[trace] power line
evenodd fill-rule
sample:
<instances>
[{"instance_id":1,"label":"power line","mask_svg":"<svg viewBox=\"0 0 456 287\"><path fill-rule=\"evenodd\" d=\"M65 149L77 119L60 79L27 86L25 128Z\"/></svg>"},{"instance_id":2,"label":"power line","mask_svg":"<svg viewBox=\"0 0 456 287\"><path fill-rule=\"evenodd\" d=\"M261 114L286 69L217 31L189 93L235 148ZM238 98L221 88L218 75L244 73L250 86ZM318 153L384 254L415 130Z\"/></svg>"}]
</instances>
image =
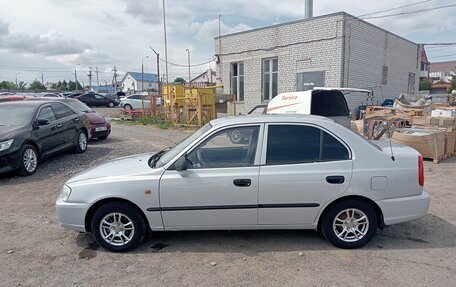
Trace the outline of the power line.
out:
<instances>
[{"instance_id":1,"label":"power line","mask_svg":"<svg viewBox=\"0 0 456 287\"><path fill-rule=\"evenodd\" d=\"M360 19L377 19L390 17L404 15L413 14L422 12L426 12L446 8L456 7L456 4L451 4L453 5L438 6L438 7L423 9L412 11L398 13L386 15L378 16L366 17Z\"/></svg>"},{"instance_id":2,"label":"power line","mask_svg":"<svg viewBox=\"0 0 456 287\"><path fill-rule=\"evenodd\" d=\"M413 3L406 5L400 6L393 8L388 9L379 11L366 14L355 16L359 18L376 14L387 12L395 10L412 6L428 2L433 1L435 0L424 0L426 1L421 1Z\"/></svg>"},{"instance_id":3,"label":"power line","mask_svg":"<svg viewBox=\"0 0 456 287\"><path fill-rule=\"evenodd\" d=\"M214 61L215 60L210 60L210 61L198 64L190 65L190 67L195 67L199 66L206 65ZM183 67L187 67L188 69L188 65L184 65L172 63L168 61L168 64L174 66ZM167 62L165 60L160 58L161 61L165 63Z\"/></svg>"}]
</instances>

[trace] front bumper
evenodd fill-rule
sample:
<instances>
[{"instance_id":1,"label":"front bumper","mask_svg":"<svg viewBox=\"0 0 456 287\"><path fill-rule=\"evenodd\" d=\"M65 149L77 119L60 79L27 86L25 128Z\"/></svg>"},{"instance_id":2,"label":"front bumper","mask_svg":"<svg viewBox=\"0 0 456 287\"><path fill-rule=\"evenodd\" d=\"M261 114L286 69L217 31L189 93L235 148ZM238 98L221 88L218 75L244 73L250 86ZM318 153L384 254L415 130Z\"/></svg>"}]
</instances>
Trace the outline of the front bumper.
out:
<instances>
[{"instance_id":1,"label":"front bumper","mask_svg":"<svg viewBox=\"0 0 456 287\"><path fill-rule=\"evenodd\" d=\"M58 218L61 226L70 229L76 230L82 232L86 232L85 225L85 217L87 212L89 208L89 204L82 203L78 203L64 202L61 198L61 196L59 196L56 201L55 205Z\"/></svg>"},{"instance_id":2,"label":"front bumper","mask_svg":"<svg viewBox=\"0 0 456 287\"><path fill-rule=\"evenodd\" d=\"M0 155L0 173L8 172L19 168L19 159L20 157L19 152L14 152L16 153Z\"/></svg>"},{"instance_id":3,"label":"front bumper","mask_svg":"<svg viewBox=\"0 0 456 287\"><path fill-rule=\"evenodd\" d=\"M423 217L427 214L430 202L430 198L428 193L424 189L421 195L391 199L376 201L383 213L385 225L390 225L409 221Z\"/></svg>"}]
</instances>

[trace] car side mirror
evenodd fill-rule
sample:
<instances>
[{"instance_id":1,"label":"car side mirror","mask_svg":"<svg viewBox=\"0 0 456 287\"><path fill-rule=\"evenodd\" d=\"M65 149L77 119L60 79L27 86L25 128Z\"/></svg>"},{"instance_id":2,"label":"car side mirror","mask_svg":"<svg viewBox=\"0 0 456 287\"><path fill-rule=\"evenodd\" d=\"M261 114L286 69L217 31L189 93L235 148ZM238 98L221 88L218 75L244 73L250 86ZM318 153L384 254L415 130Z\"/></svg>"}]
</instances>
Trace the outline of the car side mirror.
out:
<instances>
[{"instance_id":1,"label":"car side mirror","mask_svg":"<svg viewBox=\"0 0 456 287\"><path fill-rule=\"evenodd\" d=\"M176 171L180 171L187 170L187 160L186 155L182 155L174 164Z\"/></svg>"},{"instance_id":2,"label":"car side mirror","mask_svg":"<svg viewBox=\"0 0 456 287\"><path fill-rule=\"evenodd\" d=\"M41 126L48 125L50 124L50 120L46 119L38 119L37 122L38 125Z\"/></svg>"}]
</instances>

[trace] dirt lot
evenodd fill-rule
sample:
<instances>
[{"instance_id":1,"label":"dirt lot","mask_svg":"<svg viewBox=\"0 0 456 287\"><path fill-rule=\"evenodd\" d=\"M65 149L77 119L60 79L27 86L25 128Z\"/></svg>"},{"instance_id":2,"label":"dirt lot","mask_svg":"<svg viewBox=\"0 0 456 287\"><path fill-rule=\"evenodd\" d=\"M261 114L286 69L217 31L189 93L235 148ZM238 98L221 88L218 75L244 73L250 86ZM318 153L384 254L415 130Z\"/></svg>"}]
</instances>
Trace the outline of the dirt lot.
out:
<instances>
[{"instance_id":1,"label":"dirt lot","mask_svg":"<svg viewBox=\"0 0 456 287\"><path fill-rule=\"evenodd\" d=\"M456 157L446 160L439 164L425 162L426 178L426 187L432 199L429 215L421 220L389 227L379 232L369 245L360 250L343 250L333 247L313 231L256 231L174 232L156 233L134 252L122 254L110 253L98 248L89 235L63 229L58 224L54 208L54 203L59 187L74 173L111 158L154 150L171 145L189 134L183 131L161 130L149 127L114 124L112 135L105 141L94 141L90 143L88 151L83 155L66 154L55 157L41 164L33 177L18 177L12 174L0 175L0 230L2 237L0 251L0 286L117 286L121 285L156 286L456 286Z\"/></svg>"}]
</instances>

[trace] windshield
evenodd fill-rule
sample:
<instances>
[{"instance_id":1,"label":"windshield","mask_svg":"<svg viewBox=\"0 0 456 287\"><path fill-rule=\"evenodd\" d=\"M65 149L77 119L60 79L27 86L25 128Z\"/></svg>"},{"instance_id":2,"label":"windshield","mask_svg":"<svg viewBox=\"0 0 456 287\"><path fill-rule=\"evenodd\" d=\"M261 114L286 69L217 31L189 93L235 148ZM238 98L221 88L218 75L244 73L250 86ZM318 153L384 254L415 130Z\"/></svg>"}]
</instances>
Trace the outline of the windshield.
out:
<instances>
[{"instance_id":1,"label":"windshield","mask_svg":"<svg viewBox=\"0 0 456 287\"><path fill-rule=\"evenodd\" d=\"M73 108L79 111L84 112L91 112L94 110L91 110L88 106L81 102L76 100L72 101L66 101L64 102Z\"/></svg>"},{"instance_id":2,"label":"windshield","mask_svg":"<svg viewBox=\"0 0 456 287\"><path fill-rule=\"evenodd\" d=\"M160 160L157 162L156 167L161 167L166 164L184 149L195 140L202 135L212 128L212 126L208 123L202 127L194 133L182 141L167 152L161 156Z\"/></svg>"},{"instance_id":3,"label":"windshield","mask_svg":"<svg viewBox=\"0 0 456 287\"><path fill-rule=\"evenodd\" d=\"M0 126L23 126L28 125L31 121L33 112L35 108L34 106L18 106L4 105L0 105Z\"/></svg>"}]
</instances>

